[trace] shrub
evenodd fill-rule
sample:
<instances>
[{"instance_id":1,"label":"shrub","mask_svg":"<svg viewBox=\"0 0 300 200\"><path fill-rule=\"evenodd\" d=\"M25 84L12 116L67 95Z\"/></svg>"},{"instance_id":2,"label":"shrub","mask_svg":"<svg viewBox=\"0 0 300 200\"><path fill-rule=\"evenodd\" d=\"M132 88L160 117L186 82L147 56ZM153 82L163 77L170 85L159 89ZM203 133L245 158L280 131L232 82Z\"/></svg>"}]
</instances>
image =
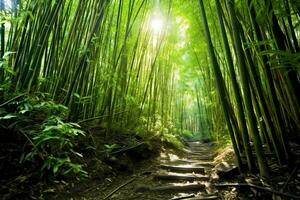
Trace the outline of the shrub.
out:
<instances>
[{"instance_id":1,"label":"shrub","mask_svg":"<svg viewBox=\"0 0 300 200\"><path fill-rule=\"evenodd\" d=\"M80 135L84 136L84 132L81 130L79 125L74 123L67 123L63 122L60 118L55 116L50 116L41 126L41 130L36 132L31 135L32 139L33 147L30 152L24 153L21 158L21 162L28 161L35 162L38 160L43 160L43 164L40 170L42 175L50 170L52 171L54 176L61 175L67 175L78 174L82 176L86 176L88 174L82 169L82 165L74 163L76 157L80 158L84 157L81 154L74 150L75 142L75 138Z\"/></svg>"},{"instance_id":2,"label":"shrub","mask_svg":"<svg viewBox=\"0 0 300 200\"><path fill-rule=\"evenodd\" d=\"M78 137L85 135L78 124L64 121L69 110L63 105L54 103L53 101L48 101L36 96L32 97L25 95L20 98L10 100L4 106L0 107L0 129L2 129L1 138L5 138L7 142L14 144L18 148L23 147L22 151L18 159L21 166L30 166L30 171L37 171L43 177L45 176L50 177L78 175L82 177L86 177L88 173L83 170L83 165L80 163L82 159L82 155L76 150ZM14 165L14 162L9 165Z\"/></svg>"}]
</instances>

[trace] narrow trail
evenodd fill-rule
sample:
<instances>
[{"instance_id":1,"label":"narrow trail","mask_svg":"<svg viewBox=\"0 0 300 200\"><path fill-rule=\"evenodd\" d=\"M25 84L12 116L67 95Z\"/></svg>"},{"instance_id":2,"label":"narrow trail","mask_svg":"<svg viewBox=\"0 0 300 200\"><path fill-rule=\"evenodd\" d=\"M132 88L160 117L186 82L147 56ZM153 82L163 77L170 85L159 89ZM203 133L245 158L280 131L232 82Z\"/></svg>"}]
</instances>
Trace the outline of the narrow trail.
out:
<instances>
[{"instance_id":1,"label":"narrow trail","mask_svg":"<svg viewBox=\"0 0 300 200\"><path fill-rule=\"evenodd\" d=\"M216 199L223 199L218 194L216 189L211 184L213 179L211 171L214 166L213 162L215 154L214 144L212 143L188 142L184 153L181 155L174 154L167 152L161 154L158 162L145 171L133 178L133 180L128 179L128 184L124 179L125 184L121 188L117 188L118 191L114 191L106 196L107 197L103 199L124 200L142 199L149 200L173 200L182 199L193 200Z\"/></svg>"},{"instance_id":2,"label":"narrow trail","mask_svg":"<svg viewBox=\"0 0 300 200\"><path fill-rule=\"evenodd\" d=\"M170 199L183 199L181 198L189 199L219 199L215 192L211 187L210 180L210 171L214 165L212 162L214 158L214 150L213 143L189 142L186 151L187 155L185 159L165 157L161 161L158 172L152 175L155 182L155 186L150 189L151 191L165 193L170 193Z\"/></svg>"}]
</instances>

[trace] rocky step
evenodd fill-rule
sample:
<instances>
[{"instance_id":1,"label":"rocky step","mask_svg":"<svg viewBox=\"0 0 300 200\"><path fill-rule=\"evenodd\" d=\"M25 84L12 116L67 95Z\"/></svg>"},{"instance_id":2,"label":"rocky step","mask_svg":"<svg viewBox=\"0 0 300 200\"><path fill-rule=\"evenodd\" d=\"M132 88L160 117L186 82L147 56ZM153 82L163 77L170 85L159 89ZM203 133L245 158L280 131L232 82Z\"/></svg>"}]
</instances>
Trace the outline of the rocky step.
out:
<instances>
[{"instance_id":1,"label":"rocky step","mask_svg":"<svg viewBox=\"0 0 300 200\"><path fill-rule=\"evenodd\" d=\"M188 150L191 151L198 151L213 152L214 150L214 148L210 147L189 147Z\"/></svg>"},{"instance_id":2,"label":"rocky step","mask_svg":"<svg viewBox=\"0 0 300 200\"><path fill-rule=\"evenodd\" d=\"M196 155L200 155L198 154L203 155L209 155L214 156L217 154L213 151L209 150L199 150L187 149L182 150L186 153Z\"/></svg>"},{"instance_id":3,"label":"rocky step","mask_svg":"<svg viewBox=\"0 0 300 200\"><path fill-rule=\"evenodd\" d=\"M209 152L205 151L190 151L189 154L196 155L201 155L212 156L216 156L216 153Z\"/></svg>"},{"instance_id":4,"label":"rocky step","mask_svg":"<svg viewBox=\"0 0 300 200\"><path fill-rule=\"evenodd\" d=\"M207 161L203 161L188 159L176 159L178 160L168 161L164 162L164 164L169 165L188 165L196 167L200 167L209 168L215 167L214 166L213 162Z\"/></svg>"},{"instance_id":5,"label":"rocky step","mask_svg":"<svg viewBox=\"0 0 300 200\"><path fill-rule=\"evenodd\" d=\"M161 163L160 168L170 171L175 172L182 172L187 173L191 172L200 173L205 173L205 169L204 167L188 165L166 165L162 164Z\"/></svg>"},{"instance_id":6,"label":"rocky step","mask_svg":"<svg viewBox=\"0 0 300 200\"><path fill-rule=\"evenodd\" d=\"M190 141L186 143L188 144L203 145L210 146L211 145L215 145L215 142L209 142L195 141Z\"/></svg>"},{"instance_id":7,"label":"rocky step","mask_svg":"<svg viewBox=\"0 0 300 200\"><path fill-rule=\"evenodd\" d=\"M187 149L192 150L197 150L195 149L202 150L209 151L213 149L213 147L203 146L188 146Z\"/></svg>"},{"instance_id":8,"label":"rocky step","mask_svg":"<svg viewBox=\"0 0 300 200\"><path fill-rule=\"evenodd\" d=\"M194 181L208 181L210 177L206 175L192 174L193 173L187 174L182 174L170 172L166 173L160 173L154 174L154 178L160 180L177 180Z\"/></svg>"},{"instance_id":9,"label":"rocky step","mask_svg":"<svg viewBox=\"0 0 300 200\"><path fill-rule=\"evenodd\" d=\"M214 148L214 145L202 144L193 143L189 143L188 146L190 148Z\"/></svg>"},{"instance_id":10,"label":"rocky step","mask_svg":"<svg viewBox=\"0 0 300 200\"><path fill-rule=\"evenodd\" d=\"M189 155L196 155L209 156L213 157L218 156L216 154L210 151L206 152L208 151L192 151L189 153L186 154Z\"/></svg>"},{"instance_id":11,"label":"rocky step","mask_svg":"<svg viewBox=\"0 0 300 200\"><path fill-rule=\"evenodd\" d=\"M211 161L215 158L213 156L209 156L199 155L188 155L187 157L190 159L197 160L202 160Z\"/></svg>"},{"instance_id":12,"label":"rocky step","mask_svg":"<svg viewBox=\"0 0 300 200\"><path fill-rule=\"evenodd\" d=\"M193 143L188 143L186 144L190 147L212 147L216 145L212 143L205 143L191 142Z\"/></svg>"},{"instance_id":13,"label":"rocky step","mask_svg":"<svg viewBox=\"0 0 300 200\"><path fill-rule=\"evenodd\" d=\"M221 199L217 196L213 195L197 196L196 196L194 194L188 195L183 196L175 197L169 200L183 200L181 199L190 200L210 200Z\"/></svg>"},{"instance_id":14,"label":"rocky step","mask_svg":"<svg viewBox=\"0 0 300 200\"><path fill-rule=\"evenodd\" d=\"M182 192L193 191L197 191L205 189L206 186L204 184L194 183L189 183L185 184L171 184L159 186L158 187L154 187L150 188L151 191L155 191L168 192L166 191L173 192Z\"/></svg>"},{"instance_id":15,"label":"rocky step","mask_svg":"<svg viewBox=\"0 0 300 200\"><path fill-rule=\"evenodd\" d=\"M187 144L192 145L206 145L209 143L204 143L200 141L189 141L191 142L187 142Z\"/></svg>"},{"instance_id":16,"label":"rocky step","mask_svg":"<svg viewBox=\"0 0 300 200\"><path fill-rule=\"evenodd\" d=\"M185 200L210 200L221 199L217 196L213 196L215 195L211 196L202 196L189 198L185 198Z\"/></svg>"},{"instance_id":17,"label":"rocky step","mask_svg":"<svg viewBox=\"0 0 300 200\"><path fill-rule=\"evenodd\" d=\"M210 147L215 146L211 144L197 143L188 143L187 145L190 147Z\"/></svg>"},{"instance_id":18,"label":"rocky step","mask_svg":"<svg viewBox=\"0 0 300 200\"><path fill-rule=\"evenodd\" d=\"M190 150L185 150L185 152L189 154L189 153L196 154L200 154L211 155L215 155L215 151L214 150L210 150L198 149L188 149Z\"/></svg>"},{"instance_id":19,"label":"rocky step","mask_svg":"<svg viewBox=\"0 0 300 200\"><path fill-rule=\"evenodd\" d=\"M199 166L201 166L199 165L204 166L213 167L215 165L214 162L210 161L194 160L192 161L195 161L191 164Z\"/></svg>"}]
</instances>

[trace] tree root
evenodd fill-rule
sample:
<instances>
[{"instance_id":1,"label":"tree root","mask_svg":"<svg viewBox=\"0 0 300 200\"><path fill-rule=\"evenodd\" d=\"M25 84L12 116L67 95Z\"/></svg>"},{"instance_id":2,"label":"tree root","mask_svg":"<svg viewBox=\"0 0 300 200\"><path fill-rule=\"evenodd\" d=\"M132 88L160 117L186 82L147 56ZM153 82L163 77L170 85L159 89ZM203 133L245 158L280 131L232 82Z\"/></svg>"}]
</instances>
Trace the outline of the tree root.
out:
<instances>
[{"instance_id":1,"label":"tree root","mask_svg":"<svg viewBox=\"0 0 300 200\"><path fill-rule=\"evenodd\" d=\"M292 198L296 199L300 199L300 196L292 195L294 194L285 193L269 188L264 187L248 183L226 183L222 184L214 184L215 187L250 187L256 189L261 190L272 193L279 196Z\"/></svg>"},{"instance_id":2,"label":"tree root","mask_svg":"<svg viewBox=\"0 0 300 200\"><path fill-rule=\"evenodd\" d=\"M105 197L102 199L104 200L108 199L110 197L119 190L129 184L134 181L137 177L135 177L127 181L123 184L119 186L116 188Z\"/></svg>"}]
</instances>

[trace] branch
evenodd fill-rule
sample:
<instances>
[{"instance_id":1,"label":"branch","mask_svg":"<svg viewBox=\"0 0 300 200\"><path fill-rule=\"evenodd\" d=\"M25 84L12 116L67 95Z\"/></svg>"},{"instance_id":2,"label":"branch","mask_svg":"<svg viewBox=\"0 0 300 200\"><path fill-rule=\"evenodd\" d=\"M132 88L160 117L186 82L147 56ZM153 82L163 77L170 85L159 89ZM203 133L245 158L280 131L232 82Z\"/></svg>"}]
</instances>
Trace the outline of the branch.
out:
<instances>
[{"instance_id":1,"label":"branch","mask_svg":"<svg viewBox=\"0 0 300 200\"><path fill-rule=\"evenodd\" d=\"M15 97L14 97L11 99L1 104L0 107L2 107L17 99L26 95L26 93L24 93L19 95Z\"/></svg>"},{"instance_id":2,"label":"branch","mask_svg":"<svg viewBox=\"0 0 300 200\"><path fill-rule=\"evenodd\" d=\"M122 112L115 113L112 115L104 115L95 117L82 120L77 122L79 124L85 123L91 121L99 119L106 117L108 117L121 114L129 111L120 111Z\"/></svg>"},{"instance_id":3,"label":"branch","mask_svg":"<svg viewBox=\"0 0 300 200\"><path fill-rule=\"evenodd\" d=\"M190 195L178 197L175 197L169 200L178 200L187 199L195 197L195 194L190 194Z\"/></svg>"},{"instance_id":4,"label":"branch","mask_svg":"<svg viewBox=\"0 0 300 200\"><path fill-rule=\"evenodd\" d=\"M249 187L261 190L275 194L280 196L292 198L296 199L300 199L300 196L293 195L291 194L285 193L275 190L273 190L273 189L260 186L248 183L226 183L224 184L214 184L215 187Z\"/></svg>"},{"instance_id":5,"label":"branch","mask_svg":"<svg viewBox=\"0 0 300 200\"><path fill-rule=\"evenodd\" d=\"M137 178L135 177L131 179L123 184L119 186L106 196L103 200L105 200L109 198L110 197L119 190L127 185L132 182Z\"/></svg>"},{"instance_id":6,"label":"branch","mask_svg":"<svg viewBox=\"0 0 300 200\"><path fill-rule=\"evenodd\" d=\"M122 153L129 150L136 148L144 144L145 144L145 142L141 142L137 144L136 145L123 148L117 151L111 152L111 154L115 154Z\"/></svg>"}]
</instances>

